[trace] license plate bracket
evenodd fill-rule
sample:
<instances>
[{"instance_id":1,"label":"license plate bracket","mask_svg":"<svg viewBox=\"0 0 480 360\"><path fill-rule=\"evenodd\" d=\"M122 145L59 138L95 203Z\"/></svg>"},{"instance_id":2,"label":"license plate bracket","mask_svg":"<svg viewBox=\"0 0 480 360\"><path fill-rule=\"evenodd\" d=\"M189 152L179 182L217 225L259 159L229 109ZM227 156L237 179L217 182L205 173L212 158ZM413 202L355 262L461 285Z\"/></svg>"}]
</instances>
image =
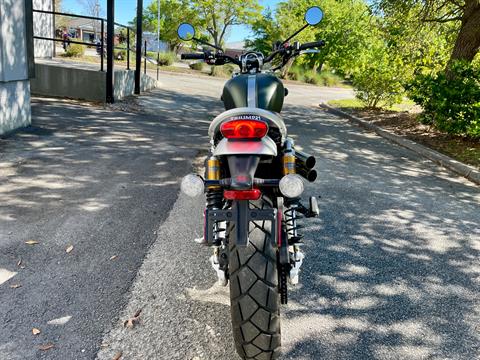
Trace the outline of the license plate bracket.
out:
<instances>
[{"instance_id":1,"label":"license plate bracket","mask_svg":"<svg viewBox=\"0 0 480 360\"><path fill-rule=\"evenodd\" d=\"M234 201L231 209L222 210L214 209L206 209L205 214L205 225L204 234L207 245L212 246L214 241L213 236L215 222L222 221L231 222L235 223L235 241L237 246L248 246L248 235L249 223L253 221L271 221L271 241L275 244L277 244L277 230L278 226L277 221L277 209L270 208L266 209L251 209L249 206L249 201Z\"/></svg>"}]
</instances>

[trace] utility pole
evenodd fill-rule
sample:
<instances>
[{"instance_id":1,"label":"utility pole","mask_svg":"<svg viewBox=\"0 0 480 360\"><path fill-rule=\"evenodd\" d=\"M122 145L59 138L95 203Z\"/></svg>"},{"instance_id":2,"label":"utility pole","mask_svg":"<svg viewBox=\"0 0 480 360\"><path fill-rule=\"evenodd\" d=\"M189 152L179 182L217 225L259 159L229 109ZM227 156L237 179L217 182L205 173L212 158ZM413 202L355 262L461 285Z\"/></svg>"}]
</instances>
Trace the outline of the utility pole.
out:
<instances>
[{"instance_id":1,"label":"utility pole","mask_svg":"<svg viewBox=\"0 0 480 360\"><path fill-rule=\"evenodd\" d=\"M114 13L114 0L107 0L107 63L106 86L106 103L114 103L114 91L113 87L114 65L114 58L113 54L114 48L114 20L115 22Z\"/></svg>"},{"instance_id":2,"label":"utility pole","mask_svg":"<svg viewBox=\"0 0 480 360\"><path fill-rule=\"evenodd\" d=\"M135 82L135 94L140 94L141 82L141 74L142 52L142 36L143 30L142 31L143 18L143 0L137 0L137 23L136 46L136 59Z\"/></svg>"},{"instance_id":3,"label":"utility pole","mask_svg":"<svg viewBox=\"0 0 480 360\"><path fill-rule=\"evenodd\" d=\"M157 8L158 12L157 25L157 82L159 79L159 69L160 51L160 10L161 0L158 0L158 4Z\"/></svg>"}]
</instances>

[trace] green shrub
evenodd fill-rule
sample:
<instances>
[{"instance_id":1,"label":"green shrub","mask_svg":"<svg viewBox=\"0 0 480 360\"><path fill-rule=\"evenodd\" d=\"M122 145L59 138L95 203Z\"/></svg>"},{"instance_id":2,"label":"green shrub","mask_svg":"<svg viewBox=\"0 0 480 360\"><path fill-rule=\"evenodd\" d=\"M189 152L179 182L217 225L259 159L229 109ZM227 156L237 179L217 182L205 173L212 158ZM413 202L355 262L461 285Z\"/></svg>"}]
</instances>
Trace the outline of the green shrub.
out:
<instances>
[{"instance_id":1,"label":"green shrub","mask_svg":"<svg viewBox=\"0 0 480 360\"><path fill-rule=\"evenodd\" d=\"M68 47L64 55L64 56L69 57L82 57L85 53L86 46L84 45L71 43ZM71 39L74 40L76 39Z\"/></svg>"},{"instance_id":2,"label":"green shrub","mask_svg":"<svg viewBox=\"0 0 480 360\"><path fill-rule=\"evenodd\" d=\"M312 70L306 70L308 71L304 71L303 78L304 78L304 82L311 84L317 85L321 85L321 81L320 74Z\"/></svg>"},{"instance_id":3,"label":"green shrub","mask_svg":"<svg viewBox=\"0 0 480 360\"><path fill-rule=\"evenodd\" d=\"M420 118L422 122L433 125L442 131L454 134L460 134L467 135L474 138L480 138L480 70L474 65L464 62L455 62L450 68L450 73L441 72L435 75L418 75L414 80L407 88L410 96L417 104L421 105L424 111Z\"/></svg>"},{"instance_id":4,"label":"green shrub","mask_svg":"<svg viewBox=\"0 0 480 360\"><path fill-rule=\"evenodd\" d=\"M297 65L290 68L288 72L287 79L294 80L316 85L323 86L336 86L342 83L342 78L328 71L323 71L319 73L312 70L306 70L301 66Z\"/></svg>"},{"instance_id":5,"label":"green shrub","mask_svg":"<svg viewBox=\"0 0 480 360\"><path fill-rule=\"evenodd\" d=\"M205 63L201 61L199 62L197 62L189 64L190 69L200 71L202 71L204 67Z\"/></svg>"},{"instance_id":6,"label":"green shrub","mask_svg":"<svg viewBox=\"0 0 480 360\"><path fill-rule=\"evenodd\" d=\"M213 66L212 65L210 74L211 76L220 77L227 77L225 78L231 77L236 68L235 67L234 65L230 64L225 64L227 65L219 66Z\"/></svg>"},{"instance_id":7,"label":"green shrub","mask_svg":"<svg viewBox=\"0 0 480 360\"><path fill-rule=\"evenodd\" d=\"M302 68L299 66L292 66L289 70L286 79L287 79L299 81L305 81L305 76L303 68Z\"/></svg>"},{"instance_id":8,"label":"green shrub","mask_svg":"<svg viewBox=\"0 0 480 360\"><path fill-rule=\"evenodd\" d=\"M365 67L362 71L355 74L353 81L353 85L355 88L356 97L364 103L368 108L377 108L381 106L390 106L401 101L404 90L400 80L397 76L395 68L389 64L374 64L371 66Z\"/></svg>"},{"instance_id":9,"label":"green shrub","mask_svg":"<svg viewBox=\"0 0 480 360\"><path fill-rule=\"evenodd\" d=\"M169 66L173 65L177 58L176 54L173 52L167 52L163 53L160 53L159 58L159 65L162 66ZM156 60L156 55L155 58Z\"/></svg>"},{"instance_id":10,"label":"green shrub","mask_svg":"<svg viewBox=\"0 0 480 360\"><path fill-rule=\"evenodd\" d=\"M114 53L114 58L117 60L125 60L127 56L126 50L115 50Z\"/></svg>"},{"instance_id":11,"label":"green shrub","mask_svg":"<svg viewBox=\"0 0 480 360\"><path fill-rule=\"evenodd\" d=\"M324 71L319 74L319 77L321 81L321 82L324 86L331 87L338 86L342 83L343 79L339 76L328 71Z\"/></svg>"}]
</instances>

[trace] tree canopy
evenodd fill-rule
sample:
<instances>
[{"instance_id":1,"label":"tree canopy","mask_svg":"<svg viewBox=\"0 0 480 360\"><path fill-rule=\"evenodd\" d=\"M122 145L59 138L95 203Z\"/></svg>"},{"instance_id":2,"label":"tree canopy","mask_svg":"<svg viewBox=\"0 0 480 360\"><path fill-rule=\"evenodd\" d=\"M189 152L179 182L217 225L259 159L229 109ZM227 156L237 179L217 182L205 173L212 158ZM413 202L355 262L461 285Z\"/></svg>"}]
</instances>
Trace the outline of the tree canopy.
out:
<instances>
[{"instance_id":1,"label":"tree canopy","mask_svg":"<svg viewBox=\"0 0 480 360\"><path fill-rule=\"evenodd\" d=\"M470 84L469 99L465 100L469 108L457 107L458 113L441 117L432 113L428 116L433 122L437 118L452 122L468 113L469 119L477 118L476 103L480 104L480 83L477 87L478 77L469 75L478 73L480 67L480 0L323 0L321 4L325 17L319 25L307 28L291 41L308 42L325 39L326 44L319 53L305 55L286 65L282 76L289 77L291 65L297 74L299 68L314 74L329 73L342 76L353 84L360 99L369 106L374 107L399 101L404 95L410 95L426 109L433 112L441 102L450 97L456 101L462 99L461 95L437 91L438 87L453 86L464 83ZM170 43L172 49L176 49L180 43L176 35L176 29L181 22L191 22L198 31L197 36L203 36L217 46L223 46L233 25L249 24L253 32L251 38L246 40L246 47L268 54L276 41L285 39L305 25L304 14L308 8L318 4L318 0L283 0L273 8L262 9L257 0L235 0L228 2L217 0L162 0L161 39ZM157 21L156 0L146 10L146 29L155 30ZM446 129L468 129L469 134L478 134L480 125L474 122L460 126L441 125Z\"/></svg>"}]
</instances>

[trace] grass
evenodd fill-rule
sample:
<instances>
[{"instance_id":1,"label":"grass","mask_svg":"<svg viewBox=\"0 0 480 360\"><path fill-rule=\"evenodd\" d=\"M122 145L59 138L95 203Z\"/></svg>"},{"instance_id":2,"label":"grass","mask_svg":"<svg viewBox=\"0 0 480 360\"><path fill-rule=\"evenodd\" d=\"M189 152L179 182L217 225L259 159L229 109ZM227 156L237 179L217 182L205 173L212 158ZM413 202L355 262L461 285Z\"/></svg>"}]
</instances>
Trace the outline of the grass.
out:
<instances>
[{"instance_id":1,"label":"grass","mask_svg":"<svg viewBox=\"0 0 480 360\"><path fill-rule=\"evenodd\" d=\"M357 98L349 99L333 100L329 101L328 104L334 107L345 109L365 109L365 105ZM398 112L408 111L412 110L415 104L411 99L406 98L399 104L395 104L390 106L386 106L381 108L383 110Z\"/></svg>"},{"instance_id":2,"label":"grass","mask_svg":"<svg viewBox=\"0 0 480 360\"><path fill-rule=\"evenodd\" d=\"M346 108L355 109L364 108L364 104L359 100L355 98L351 99L332 100L328 101L328 104L334 107L339 108Z\"/></svg>"},{"instance_id":3,"label":"grass","mask_svg":"<svg viewBox=\"0 0 480 360\"><path fill-rule=\"evenodd\" d=\"M335 74L329 71L318 72L311 70L306 70L299 66L293 66L289 71L288 75L288 79L291 80L298 81L310 84L319 86L336 87L343 86L344 82L342 78Z\"/></svg>"}]
</instances>

